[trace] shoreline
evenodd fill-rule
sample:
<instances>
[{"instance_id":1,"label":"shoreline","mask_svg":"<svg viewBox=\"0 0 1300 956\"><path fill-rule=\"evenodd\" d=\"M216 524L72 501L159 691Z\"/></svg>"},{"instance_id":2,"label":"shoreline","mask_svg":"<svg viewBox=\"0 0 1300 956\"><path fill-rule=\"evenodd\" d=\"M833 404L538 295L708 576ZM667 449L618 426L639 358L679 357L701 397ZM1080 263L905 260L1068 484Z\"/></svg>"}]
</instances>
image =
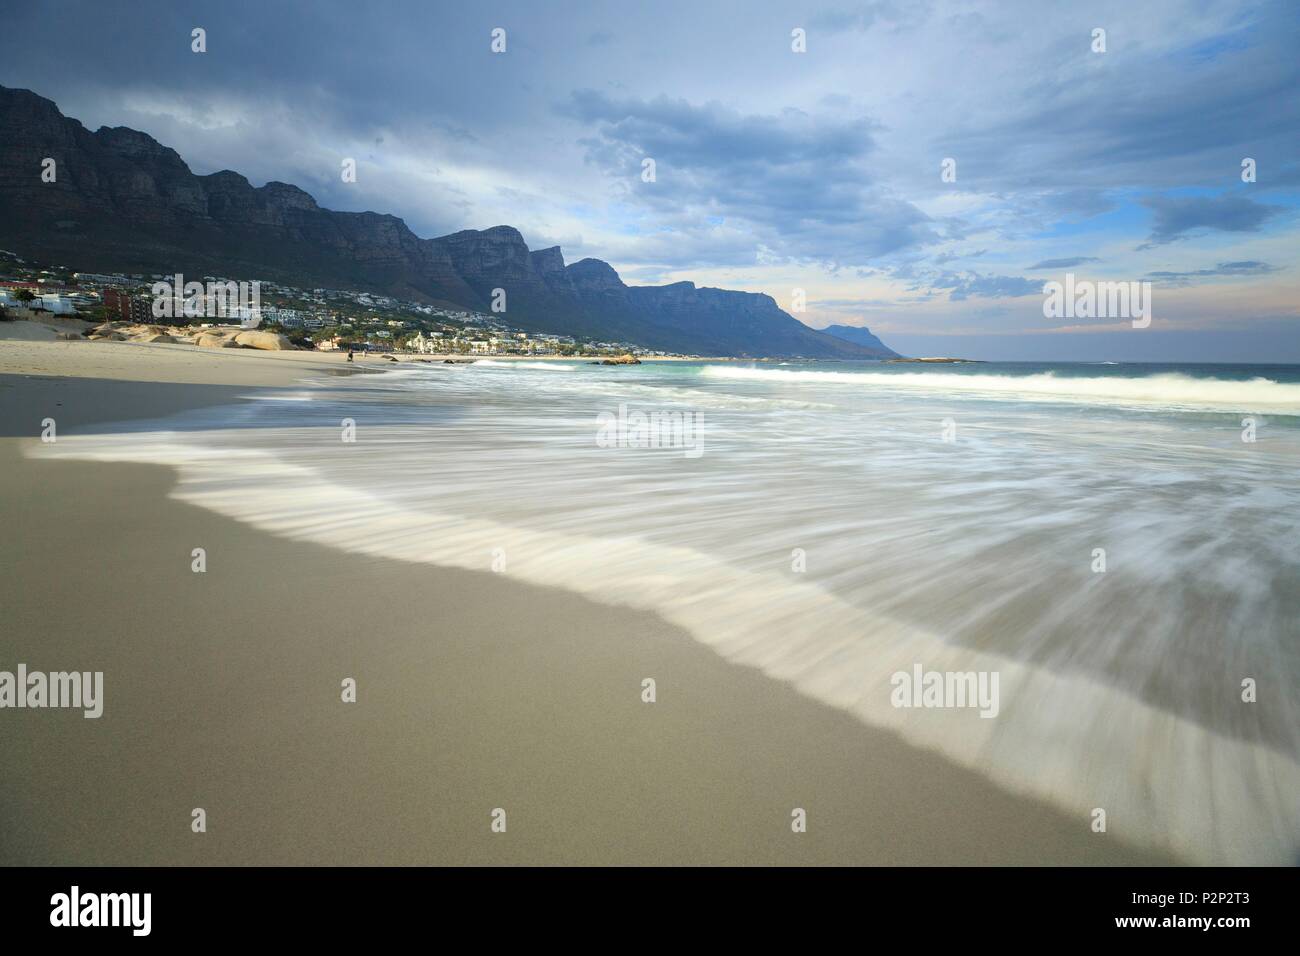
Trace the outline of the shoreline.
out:
<instances>
[{"instance_id":1,"label":"shoreline","mask_svg":"<svg viewBox=\"0 0 1300 956\"><path fill-rule=\"evenodd\" d=\"M500 576L358 555L274 536L167 496L177 477L163 466L34 460L22 454L47 414L58 418L60 438L85 427L242 400L252 388L289 388L305 375L373 373L309 353L264 353L144 344L59 342L0 345L0 404L7 426L0 453L7 489L0 515L11 532L0 590L12 626L0 666L25 661L31 668L104 670L105 714L97 721L66 712L5 712L15 725L0 738L7 812L0 824L0 863L75 864L465 863L718 864L1164 864L1174 860L1089 831L1088 821L1001 789L979 775L806 697L751 668L735 666L652 613L608 606ZM209 556L205 575L190 572L190 547L202 545ZM491 834L489 814L497 806L508 811L508 833ZM655 705L640 702L640 680L650 675L659 683ZM358 680L358 703L339 701L340 679ZM207 810L208 834L190 833L190 810ZM790 832L792 807L808 810L808 833Z\"/></svg>"}]
</instances>

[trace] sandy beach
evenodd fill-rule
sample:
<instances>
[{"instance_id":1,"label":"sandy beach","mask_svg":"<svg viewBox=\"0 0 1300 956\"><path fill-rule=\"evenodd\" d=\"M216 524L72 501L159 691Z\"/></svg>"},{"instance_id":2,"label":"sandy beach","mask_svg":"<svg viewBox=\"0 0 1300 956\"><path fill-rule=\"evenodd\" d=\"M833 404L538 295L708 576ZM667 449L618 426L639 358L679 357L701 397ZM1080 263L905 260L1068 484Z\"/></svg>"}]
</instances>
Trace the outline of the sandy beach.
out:
<instances>
[{"instance_id":1,"label":"sandy beach","mask_svg":"<svg viewBox=\"0 0 1300 956\"><path fill-rule=\"evenodd\" d=\"M393 364L372 357L348 366L340 355L117 343L0 341L0 468L4 472L1 666L104 671L105 707L98 721L72 711L10 710L0 737L0 864L1157 864L1178 862L1090 831L1089 821L1004 790L972 772L723 658L652 613L612 607L495 575L368 557L271 535L168 496L176 477L168 467L29 459L45 417L56 418L60 439L85 427L240 401L253 390L287 388L312 375L381 373ZM807 833L791 833L791 809L807 809ZM193 547L207 549L207 573L191 573ZM340 702L340 681L357 680L357 703ZM493 808L507 810L507 833L491 832ZM644 677L657 680L657 703L640 700ZM206 810L207 833L191 832L191 810Z\"/></svg>"}]
</instances>

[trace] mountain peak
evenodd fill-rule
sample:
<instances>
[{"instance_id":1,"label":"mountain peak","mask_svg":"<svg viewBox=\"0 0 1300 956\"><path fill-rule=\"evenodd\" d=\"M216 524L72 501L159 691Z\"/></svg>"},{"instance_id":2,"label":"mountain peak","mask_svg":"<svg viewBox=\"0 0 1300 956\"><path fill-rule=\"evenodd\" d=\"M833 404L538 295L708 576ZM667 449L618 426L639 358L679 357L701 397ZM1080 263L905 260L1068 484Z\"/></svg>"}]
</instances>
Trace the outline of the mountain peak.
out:
<instances>
[{"instance_id":1,"label":"mountain peak","mask_svg":"<svg viewBox=\"0 0 1300 956\"><path fill-rule=\"evenodd\" d=\"M252 188L250 181L241 174L235 171L227 169L224 169L213 173L198 177L201 180L205 180L216 183L227 183Z\"/></svg>"},{"instance_id":2,"label":"mountain peak","mask_svg":"<svg viewBox=\"0 0 1300 956\"><path fill-rule=\"evenodd\" d=\"M565 265L561 247L557 245L543 249L531 251L530 256L537 271L544 276L555 276L562 275L565 271Z\"/></svg>"},{"instance_id":3,"label":"mountain peak","mask_svg":"<svg viewBox=\"0 0 1300 956\"><path fill-rule=\"evenodd\" d=\"M621 290L626 288L618 274L608 263L598 259L587 257L566 267L566 274L578 288L594 291Z\"/></svg>"},{"instance_id":4,"label":"mountain peak","mask_svg":"<svg viewBox=\"0 0 1300 956\"><path fill-rule=\"evenodd\" d=\"M31 90L24 88L11 88L0 85L0 101L4 102L11 108L19 107L55 115L60 119L65 119L55 102L38 94Z\"/></svg>"},{"instance_id":5,"label":"mountain peak","mask_svg":"<svg viewBox=\"0 0 1300 956\"><path fill-rule=\"evenodd\" d=\"M270 181L258 190L264 195L284 205L299 209L319 209L315 200L309 193L294 185L277 181Z\"/></svg>"},{"instance_id":6,"label":"mountain peak","mask_svg":"<svg viewBox=\"0 0 1300 956\"><path fill-rule=\"evenodd\" d=\"M496 225L476 232L489 237L504 239L513 243L517 243L526 247L526 244L521 233L517 228L507 225ZM476 230L466 230L466 232L473 232Z\"/></svg>"}]
</instances>

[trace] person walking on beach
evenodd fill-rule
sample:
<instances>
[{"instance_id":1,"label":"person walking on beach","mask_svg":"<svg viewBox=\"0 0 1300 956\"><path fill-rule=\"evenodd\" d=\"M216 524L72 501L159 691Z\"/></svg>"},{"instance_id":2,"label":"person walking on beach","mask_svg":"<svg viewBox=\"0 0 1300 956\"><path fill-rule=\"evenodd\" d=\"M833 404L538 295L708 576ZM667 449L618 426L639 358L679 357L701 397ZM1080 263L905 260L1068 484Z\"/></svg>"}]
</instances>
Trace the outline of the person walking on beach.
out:
<instances>
[{"instance_id":1,"label":"person walking on beach","mask_svg":"<svg viewBox=\"0 0 1300 956\"><path fill-rule=\"evenodd\" d=\"M353 348L349 346L347 354L347 362L354 362L353 354Z\"/></svg>"}]
</instances>

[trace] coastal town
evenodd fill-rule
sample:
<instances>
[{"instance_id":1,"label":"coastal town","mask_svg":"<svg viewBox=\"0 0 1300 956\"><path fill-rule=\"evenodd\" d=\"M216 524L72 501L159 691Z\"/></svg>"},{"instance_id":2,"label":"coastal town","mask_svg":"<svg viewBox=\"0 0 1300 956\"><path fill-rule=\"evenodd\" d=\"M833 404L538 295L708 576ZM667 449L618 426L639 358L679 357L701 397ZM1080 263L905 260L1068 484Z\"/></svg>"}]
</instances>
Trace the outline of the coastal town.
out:
<instances>
[{"instance_id":1,"label":"coastal town","mask_svg":"<svg viewBox=\"0 0 1300 956\"><path fill-rule=\"evenodd\" d=\"M239 327L278 334L293 347L312 350L481 356L640 357L687 357L626 342L582 340L573 336L515 329L501 315L407 301L363 291L322 288L303 289L263 280L250 281L211 276L196 277L204 291L191 294L172 287L177 275L78 272L66 267L30 263L8 251L0 250L0 321L28 321L59 329L61 338L114 337L112 330L95 335L96 329L128 327L170 327L181 337ZM254 288L252 298L237 293ZM169 291L165 298L156 292L163 287ZM228 288L234 295L219 294Z\"/></svg>"}]
</instances>

